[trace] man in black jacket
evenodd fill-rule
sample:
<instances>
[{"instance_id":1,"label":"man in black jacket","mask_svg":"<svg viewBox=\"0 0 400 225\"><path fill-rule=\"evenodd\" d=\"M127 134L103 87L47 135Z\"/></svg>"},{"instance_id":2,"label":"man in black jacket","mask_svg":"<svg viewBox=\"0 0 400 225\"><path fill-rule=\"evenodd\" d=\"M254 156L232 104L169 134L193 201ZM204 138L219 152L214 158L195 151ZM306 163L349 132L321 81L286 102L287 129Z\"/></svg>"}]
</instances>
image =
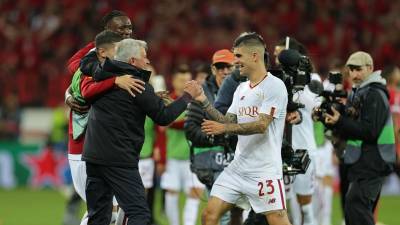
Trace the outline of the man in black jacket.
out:
<instances>
[{"instance_id":1,"label":"man in black jacket","mask_svg":"<svg viewBox=\"0 0 400 225\"><path fill-rule=\"evenodd\" d=\"M375 224L373 217L373 210L379 196L385 176L392 171L395 160L395 156L393 124L388 99L389 95L385 85L385 81L380 75L380 71L373 72L373 61L371 57L368 53L359 51L351 55L346 64L350 71L350 76L353 81L354 86L353 91L350 95L346 107L346 113L340 113L332 107L333 114L325 113L325 122L328 126L332 126L342 139L346 140L344 157L344 161L348 166L348 179L350 183L346 196L345 205L345 221L347 225L354 225L358 224L371 225Z\"/></svg>"},{"instance_id":2,"label":"man in black jacket","mask_svg":"<svg viewBox=\"0 0 400 225\"><path fill-rule=\"evenodd\" d=\"M139 155L144 139L144 127L145 117L148 116L160 125L167 125L175 120L186 108L191 99L203 93L201 87L194 81L188 82L185 87L185 94L168 106L165 106L162 99L155 95L153 88L147 83L151 72L146 70L150 64L146 54L146 43L142 41L131 39L122 40L117 49L114 61L107 59L103 66L105 73L118 75L129 74L146 82L144 91L133 98L128 92L117 89L113 89L92 103L85 140L84 151L82 158L86 162L87 170L87 179L86 194L89 220L88 225L105 225L110 223L110 218L112 205L111 200L114 193L121 208L125 211L129 225L137 224L144 225L150 224L150 213L146 202L144 188L138 170Z\"/></svg>"}]
</instances>

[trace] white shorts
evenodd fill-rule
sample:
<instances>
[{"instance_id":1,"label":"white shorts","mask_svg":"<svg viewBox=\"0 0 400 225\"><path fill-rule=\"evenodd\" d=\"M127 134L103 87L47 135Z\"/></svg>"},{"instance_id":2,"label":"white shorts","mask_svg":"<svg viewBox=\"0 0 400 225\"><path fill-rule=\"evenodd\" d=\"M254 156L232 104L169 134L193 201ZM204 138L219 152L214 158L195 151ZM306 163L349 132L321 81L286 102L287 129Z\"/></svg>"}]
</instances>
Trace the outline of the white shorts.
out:
<instances>
[{"instance_id":1,"label":"white shorts","mask_svg":"<svg viewBox=\"0 0 400 225\"><path fill-rule=\"evenodd\" d=\"M144 159L140 159L138 164L139 170L140 175L145 189L148 189L153 187L153 182L155 166L154 161L152 158L148 158Z\"/></svg>"},{"instance_id":2,"label":"white shorts","mask_svg":"<svg viewBox=\"0 0 400 225\"><path fill-rule=\"evenodd\" d=\"M330 141L326 141L324 145L318 148L316 152L315 159L316 163L316 175L318 178L322 178L325 176L334 176L335 172L335 167L333 163L333 147Z\"/></svg>"},{"instance_id":3,"label":"white shorts","mask_svg":"<svg viewBox=\"0 0 400 225\"><path fill-rule=\"evenodd\" d=\"M69 163L74 187L76 191L82 199L86 202L86 197L85 192L87 175L86 172L86 166L85 161L81 161L81 154L68 154Z\"/></svg>"},{"instance_id":4,"label":"white shorts","mask_svg":"<svg viewBox=\"0 0 400 225\"><path fill-rule=\"evenodd\" d=\"M299 174L295 176L294 181L292 185L293 192L298 195L312 195L314 192L315 187L316 183L315 170L316 170L315 165L315 149L313 152L309 153L309 154L311 161L309 166L305 174Z\"/></svg>"},{"instance_id":5,"label":"white shorts","mask_svg":"<svg viewBox=\"0 0 400 225\"><path fill-rule=\"evenodd\" d=\"M205 188L205 185L200 182L195 174L191 172L190 167L190 160L183 160L167 159L166 170L161 178L161 186L163 189L177 191L183 190L187 193L189 193L191 188Z\"/></svg>"},{"instance_id":6,"label":"white shorts","mask_svg":"<svg viewBox=\"0 0 400 225\"><path fill-rule=\"evenodd\" d=\"M270 211L286 209L284 185L282 178L274 177L266 177L262 178L258 177L249 177L241 176L228 168L224 168L226 169L219 175L212 188L210 195L229 203L234 204L244 209L248 209L251 206L256 213L264 213Z\"/></svg>"},{"instance_id":7,"label":"white shorts","mask_svg":"<svg viewBox=\"0 0 400 225\"><path fill-rule=\"evenodd\" d=\"M81 154L68 154L69 163L71 171L71 174L73 182L74 187L79 196L86 202L86 196L85 192L87 176L86 169L86 162L81 160ZM116 200L114 196L113 198L113 204L114 206L118 205Z\"/></svg>"}]
</instances>

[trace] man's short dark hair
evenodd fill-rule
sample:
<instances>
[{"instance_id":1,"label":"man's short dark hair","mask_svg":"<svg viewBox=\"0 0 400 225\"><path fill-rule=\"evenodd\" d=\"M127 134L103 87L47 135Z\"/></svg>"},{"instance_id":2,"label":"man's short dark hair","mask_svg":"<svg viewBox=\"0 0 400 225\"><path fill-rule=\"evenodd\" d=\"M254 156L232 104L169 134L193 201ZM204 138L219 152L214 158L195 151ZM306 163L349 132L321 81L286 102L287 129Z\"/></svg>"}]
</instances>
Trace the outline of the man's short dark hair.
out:
<instances>
[{"instance_id":1,"label":"man's short dark hair","mask_svg":"<svg viewBox=\"0 0 400 225\"><path fill-rule=\"evenodd\" d=\"M98 48L108 44L112 44L120 41L124 38L120 35L116 33L111 31L105 30L96 35L95 41L95 45L97 49Z\"/></svg>"},{"instance_id":2,"label":"man's short dark hair","mask_svg":"<svg viewBox=\"0 0 400 225\"><path fill-rule=\"evenodd\" d=\"M269 66L269 58L268 53L265 42L261 35L255 32L244 32L238 36L235 40L234 43L233 48L236 48L244 46L247 48L257 52L263 59L265 66Z\"/></svg>"},{"instance_id":3,"label":"man's short dark hair","mask_svg":"<svg viewBox=\"0 0 400 225\"><path fill-rule=\"evenodd\" d=\"M197 65L195 69L195 72L198 73L205 73L209 74L211 73L210 68L210 66L208 64L202 63L198 65Z\"/></svg>"},{"instance_id":4,"label":"man's short dark hair","mask_svg":"<svg viewBox=\"0 0 400 225\"><path fill-rule=\"evenodd\" d=\"M289 38L289 49L290 49L298 51L301 55L303 55L307 56L307 51L304 45L302 44L294 38ZM286 46L286 38L285 38L278 42L278 46Z\"/></svg>"},{"instance_id":5,"label":"man's short dark hair","mask_svg":"<svg viewBox=\"0 0 400 225\"><path fill-rule=\"evenodd\" d=\"M106 28L108 23L114 18L116 17L127 16L126 13L123 12L118 10L112 10L112 11L105 15L102 19L102 25L105 29Z\"/></svg>"},{"instance_id":6,"label":"man's short dark hair","mask_svg":"<svg viewBox=\"0 0 400 225\"><path fill-rule=\"evenodd\" d=\"M258 34L254 32L245 32L241 34L235 39L233 47L236 48L243 45L248 46L263 46L261 47L265 48L265 43L262 37Z\"/></svg>"},{"instance_id":7,"label":"man's short dark hair","mask_svg":"<svg viewBox=\"0 0 400 225\"><path fill-rule=\"evenodd\" d=\"M174 77L178 75L189 73L191 73L189 65L182 63L184 64L180 64L172 71L174 71L172 75L172 77Z\"/></svg>"}]
</instances>

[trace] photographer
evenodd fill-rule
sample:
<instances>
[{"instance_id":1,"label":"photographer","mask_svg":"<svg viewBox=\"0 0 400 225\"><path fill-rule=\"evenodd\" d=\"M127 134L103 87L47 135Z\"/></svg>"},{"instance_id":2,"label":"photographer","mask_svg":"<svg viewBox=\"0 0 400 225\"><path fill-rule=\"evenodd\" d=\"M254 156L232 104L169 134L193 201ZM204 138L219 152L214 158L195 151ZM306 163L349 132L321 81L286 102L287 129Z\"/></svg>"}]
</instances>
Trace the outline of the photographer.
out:
<instances>
[{"instance_id":1,"label":"photographer","mask_svg":"<svg viewBox=\"0 0 400 225\"><path fill-rule=\"evenodd\" d=\"M292 222L294 225L301 224L302 220L304 225L311 225L316 224L312 204L312 196L314 192L315 184L315 164L314 156L316 148L316 143L314 137L314 133L313 122L311 116L313 108L319 106L321 102L321 98L319 98L316 90L314 83L319 83L321 87L320 78L317 74L312 74L313 83L305 86L304 89L296 92L293 97L293 102L302 104L304 107L298 109L292 112L288 112L287 121L294 126L292 126L292 147L295 151L299 149L305 149L308 151L309 155L312 160L305 174L297 174L292 185L286 185L286 189L289 191L288 196L294 195L290 202L291 204L291 210ZM288 49L295 50L303 56L307 56L307 52L304 46L295 39L290 37L288 45ZM282 66L277 56L285 49L286 40L284 39L275 46L274 56L276 65ZM299 208L301 212L300 215Z\"/></svg>"},{"instance_id":2,"label":"photographer","mask_svg":"<svg viewBox=\"0 0 400 225\"><path fill-rule=\"evenodd\" d=\"M371 57L368 53L359 51L351 55L347 61L346 65L349 69L354 88L348 99L345 112L340 112L333 107L331 107L332 112L328 112L323 114L325 124L336 132L343 141L347 141L345 145L344 161L348 166L348 179L350 183L349 189L346 196L345 213L345 221L347 225L353 225L357 224L370 225L374 225L373 210L380 193L385 176L392 171L395 160L395 151L393 126L388 99L389 95L385 86L386 82L380 75L380 71L373 72L373 61Z\"/></svg>"},{"instance_id":3,"label":"photographer","mask_svg":"<svg viewBox=\"0 0 400 225\"><path fill-rule=\"evenodd\" d=\"M198 102L192 101L188 108L188 112L184 126L186 137L190 143L191 161L191 169L197 176L202 183L206 185L208 193L210 193L213 184L218 176L233 158L233 149L230 149L228 136L224 135L207 136L206 134L201 131L201 124L204 119L209 119L206 113ZM234 56L232 52L226 49L215 52L212 58L212 63L211 68L212 74L208 76L202 86L205 94L212 104L223 81L233 70L233 66ZM228 211L224 216L221 217L221 224L225 225L229 224L230 214Z\"/></svg>"}]
</instances>

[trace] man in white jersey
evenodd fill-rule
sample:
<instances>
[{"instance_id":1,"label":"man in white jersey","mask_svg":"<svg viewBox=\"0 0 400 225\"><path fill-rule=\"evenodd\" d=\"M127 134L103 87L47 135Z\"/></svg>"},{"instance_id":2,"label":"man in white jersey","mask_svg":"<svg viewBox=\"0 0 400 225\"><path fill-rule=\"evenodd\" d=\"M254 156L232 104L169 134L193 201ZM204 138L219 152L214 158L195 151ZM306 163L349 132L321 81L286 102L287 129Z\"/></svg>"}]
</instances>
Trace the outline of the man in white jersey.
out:
<instances>
[{"instance_id":1,"label":"man in white jersey","mask_svg":"<svg viewBox=\"0 0 400 225\"><path fill-rule=\"evenodd\" d=\"M238 135L238 142L234 159L215 181L211 191L211 197L206 208L203 213L202 225L216 225L222 215L236 205L246 208L251 206L255 212L264 214L270 225L290 225L287 215L282 170L281 147L285 122L288 97L284 83L278 78L267 72L264 61L265 47L262 37L255 33L243 33L235 41L233 52L235 56L235 65L239 68L241 75L247 76L249 80L240 84L234 95L232 104L225 116L220 113L212 107L204 94L196 98L214 121L204 120L202 127L203 132L209 135L215 135L224 133Z\"/></svg>"},{"instance_id":2,"label":"man in white jersey","mask_svg":"<svg viewBox=\"0 0 400 225\"><path fill-rule=\"evenodd\" d=\"M287 195L291 196L295 194L295 198L290 199L290 212L293 225L316 225L315 217L313 212L312 201L312 196L315 190L315 153L317 148L314 136L314 130L312 118L311 116L313 108L320 106L322 100L313 88L315 85L310 84L305 86L304 90L296 92L293 96L293 102L303 103L304 107L295 112L288 114L288 121L293 124L292 131L292 147L294 150L301 149L307 149L311 160L311 162L305 174L297 174L291 187L287 187L291 193ZM288 42L288 48L296 51L302 55L307 55L306 48L294 38L290 38ZM274 53L276 65L280 65L278 57L281 52L286 48L286 40L282 39L275 47ZM318 74L312 74L311 79L313 82L317 82L322 87L320 78Z\"/></svg>"}]
</instances>

